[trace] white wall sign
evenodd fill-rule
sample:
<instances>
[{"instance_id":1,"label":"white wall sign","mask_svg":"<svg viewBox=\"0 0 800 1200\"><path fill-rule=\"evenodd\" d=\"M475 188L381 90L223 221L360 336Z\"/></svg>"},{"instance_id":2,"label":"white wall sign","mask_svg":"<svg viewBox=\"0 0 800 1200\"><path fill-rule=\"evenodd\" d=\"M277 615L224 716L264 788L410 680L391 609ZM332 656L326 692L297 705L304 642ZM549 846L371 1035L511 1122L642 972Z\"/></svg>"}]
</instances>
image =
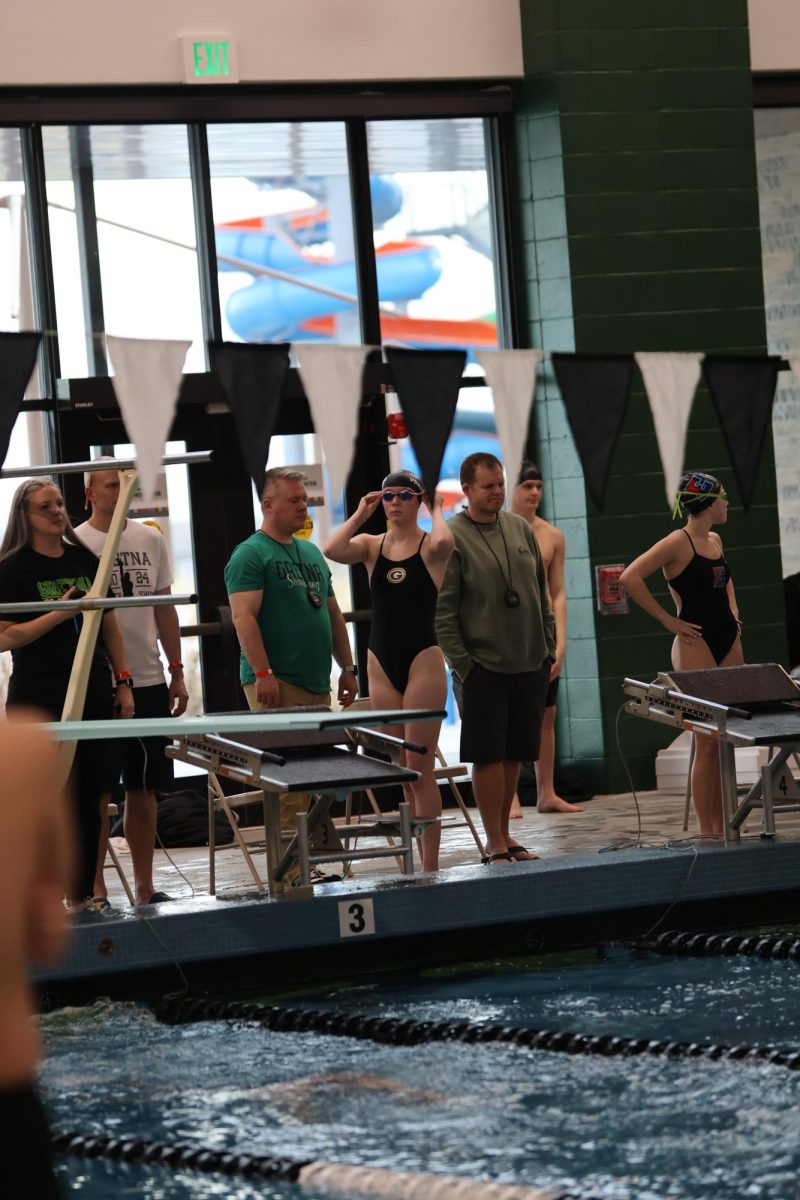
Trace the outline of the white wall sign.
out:
<instances>
[{"instance_id":1,"label":"white wall sign","mask_svg":"<svg viewBox=\"0 0 800 1200\"><path fill-rule=\"evenodd\" d=\"M303 472L304 478L304 483L308 496L308 506L323 506L325 502L325 494L323 482L323 470L321 464L299 464L295 465L286 465L286 470Z\"/></svg>"}]
</instances>

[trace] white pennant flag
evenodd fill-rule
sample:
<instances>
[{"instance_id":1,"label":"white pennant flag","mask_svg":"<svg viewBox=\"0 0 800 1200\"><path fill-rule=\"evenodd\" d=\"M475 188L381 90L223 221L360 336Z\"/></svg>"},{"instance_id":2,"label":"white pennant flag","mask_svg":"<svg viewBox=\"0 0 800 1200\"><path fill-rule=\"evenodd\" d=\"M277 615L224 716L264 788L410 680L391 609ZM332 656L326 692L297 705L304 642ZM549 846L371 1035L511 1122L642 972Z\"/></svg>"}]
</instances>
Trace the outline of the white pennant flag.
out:
<instances>
[{"instance_id":1,"label":"white pennant flag","mask_svg":"<svg viewBox=\"0 0 800 1200\"><path fill-rule=\"evenodd\" d=\"M126 430L135 447L139 481L145 502L152 498L163 459L165 444L173 422L184 362L191 341L124 338L107 335L106 341L114 371L113 384Z\"/></svg>"},{"instance_id":2,"label":"white pennant flag","mask_svg":"<svg viewBox=\"0 0 800 1200\"><path fill-rule=\"evenodd\" d=\"M354 444L358 429L358 412L362 397L363 364L370 347L300 343L294 343L292 347L305 393L308 399L315 430L320 438L328 469L332 502L337 500L347 482L354 451Z\"/></svg>"},{"instance_id":3,"label":"white pennant flag","mask_svg":"<svg viewBox=\"0 0 800 1200\"><path fill-rule=\"evenodd\" d=\"M476 351L475 357L484 370L487 382L493 393L496 426L509 489L515 486L521 464L524 457L530 419L535 394L537 366L545 356L542 350L500 350L496 351Z\"/></svg>"},{"instance_id":4,"label":"white pennant flag","mask_svg":"<svg viewBox=\"0 0 800 1200\"><path fill-rule=\"evenodd\" d=\"M649 401L665 479L667 503L671 506L674 500L683 466L688 422L697 385L699 381L704 354L699 352L637 352L634 357L643 377Z\"/></svg>"}]
</instances>

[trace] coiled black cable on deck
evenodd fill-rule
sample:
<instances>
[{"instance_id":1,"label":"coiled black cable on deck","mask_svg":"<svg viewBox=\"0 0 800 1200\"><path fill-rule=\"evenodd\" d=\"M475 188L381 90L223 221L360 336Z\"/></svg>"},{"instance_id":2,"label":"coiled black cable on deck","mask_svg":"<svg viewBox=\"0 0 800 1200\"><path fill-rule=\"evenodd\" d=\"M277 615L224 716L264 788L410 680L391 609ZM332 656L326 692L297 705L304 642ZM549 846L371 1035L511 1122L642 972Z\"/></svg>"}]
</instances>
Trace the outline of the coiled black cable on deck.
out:
<instances>
[{"instance_id":1,"label":"coiled black cable on deck","mask_svg":"<svg viewBox=\"0 0 800 1200\"><path fill-rule=\"evenodd\" d=\"M744 936L727 934L669 930L662 933L651 942L637 944L637 949L647 949L659 954L694 957L739 955L767 959L800 961L800 938L785 934Z\"/></svg>"},{"instance_id":2,"label":"coiled black cable on deck","mask_svg":"<svg viewBox=\"0 0 800 1200\"><path fill-rule=\"evenodd\" d=\"M220 1020L257 1026L277 1032L312 1032L320 1035L352 1038L390 1045L411 1046L434 1042L497 1043L575 1055L622 1056L649 1056L679 1058L733 1059L751 1063L765 1063L800 1071L800 1052L783 1050L774 1046L713 1044L603 1035L590 1035L564 1030L544 1030L466 1021L423 1021L319 1010L299 1009L196 998L191 1000L173 999L155 1007L156 1018L166 1024L178 1025L211 1020Z\"/></svg>"}]
</instances>

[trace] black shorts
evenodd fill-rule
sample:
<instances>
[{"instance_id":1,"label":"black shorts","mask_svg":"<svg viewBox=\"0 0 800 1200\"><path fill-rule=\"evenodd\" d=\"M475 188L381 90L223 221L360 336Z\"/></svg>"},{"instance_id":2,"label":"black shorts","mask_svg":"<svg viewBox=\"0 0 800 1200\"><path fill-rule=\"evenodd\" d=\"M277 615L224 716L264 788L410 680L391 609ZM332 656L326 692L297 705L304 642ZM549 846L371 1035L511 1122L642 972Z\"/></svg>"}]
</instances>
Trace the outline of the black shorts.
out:
<instances>
[{"instance_id":1,"label":"black shorts","mask_svg":"<svg viewBox=\"0 0 800 1200\"><path fill-rule=\"evenodd\" d=\"M118 743L110 740L77 741L75 761L79 792L85 796L93 795L98 798L113 789L120 775L116 765ZM55 676L20 675L14 671L8 685L7 707L22 706L41 709L54 721L60 722L69 680ZM94 663L90 669L85 700L81 716L82 720L108 720L113 718L113 693L110 668L103 664Z\"/></svg>"},{"instance_id":2,"label":"black shorts","mask_svg":"<svg viewBox=\"0 0 800 1200\"><path fill-rule=\"evenodd\" d=\"M115 741L115 784L121 779L126 791L135 790L148 790L171 791L174 785L173 760L167 758L164 752L169 740L162 737L120 738ZM135 718L169 717L169 699L168 686L163 684L133 688Z\"/></svg>"},{"instance_id":3,"label":"black shorts","mask_svg":"<svg viewBox=\"0 0 800 1200\"><path fill-rule=\"evenodd\" d=\"M538 671L507 674L493 672L476 663L462 684L463 700L460 755L463 761L479 763L534 761L538 759L541 727L551 664L548 659Z\"/></svg>"},{"instance_id":4,"label":"black shorts","mask_svg":"<svg viewBox=\"0 0 800 1200\"><path fill-rule=\"evenodd\" d=\"M7 1181L13 1173L13 1187L7 1194L17 1200L59 1200L62 1194L54 1175L50 1134L44 1110L32 1084L24 1084L0 1089L0 1151L3 1161L3 1170Z\"/></svg>"},{"instance_id":5,"label":"black shorts","mask_svg":"<svg viewBox=\"0 0 800 1200\"><path fill-rule=\"evenodd\" d=\"M555 707L560 677L561 676L557 676L549 682L546 694L544 707L546 708Z\"/></svg>"}]
</instances>

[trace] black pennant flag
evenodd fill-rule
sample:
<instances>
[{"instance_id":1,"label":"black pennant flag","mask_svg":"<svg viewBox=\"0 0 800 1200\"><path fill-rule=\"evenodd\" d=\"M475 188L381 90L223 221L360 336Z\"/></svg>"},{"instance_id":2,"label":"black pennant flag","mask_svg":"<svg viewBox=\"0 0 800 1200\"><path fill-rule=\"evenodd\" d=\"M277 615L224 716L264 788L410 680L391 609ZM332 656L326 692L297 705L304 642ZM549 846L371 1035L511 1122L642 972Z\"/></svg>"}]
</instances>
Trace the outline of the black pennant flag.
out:
<instances>
[{"instance_id":1,"label":"black pennant flag","mask_svg":"<svg viewBox=\"0 0 800 1200\"><path fill-rule=\"evenodd\" d=\"M703 365L705 380L714 402L744 506L748 509L752 501L757 473L771 416L781 357L721 356L707 356Z\"/></svg>"},{"instance_id":2,"label":"black pennant flag","mask_svg":"<svg viewBox=\"0 0 800 1200\"><path fill-rule=\"evenodd\" d=\"M32 375L42 334L35 332L1 332L0 337L0 467L4 463L14 425L19 414L26 389Z\"/></svg>"},{"instance_id":3,"label":"black pennant flag","mask_svg":"<svg viewBox=\"0 0 800 1200\"><path fill-rule=\"evenodd\" d=\"M625 415L632 376L633 355L597 356L587 354L553 353L551 359L589 492L596 505L602 509L611 459Z\"/></svg>"},{"instance_id":4,"label":"black pennant flag","mask_svg":"<svg viewBox=\"0 0 800 1200\"><path fill-rule=\"evenodd\" d=\"M289 368L289 343L264 344L226 343L211 342L209 346L211 365L223 386L231 407L243 458L259 496L262 492L271 438L281 403L282 390Z\"/></svg>"},{"instance_id":5,"label":"black pennant flag","mask_svg":"<svg viewBox=\"0 0 800 1200\"><path fill-rule=\"evenodd\" d=\"M446 445L452 427L467 353L461 350L415 350L385 347L386 360L392 371L394 386L406 419L410 439L428 496L432 499L436 488Z\"/></svg>"}]
</instances>

